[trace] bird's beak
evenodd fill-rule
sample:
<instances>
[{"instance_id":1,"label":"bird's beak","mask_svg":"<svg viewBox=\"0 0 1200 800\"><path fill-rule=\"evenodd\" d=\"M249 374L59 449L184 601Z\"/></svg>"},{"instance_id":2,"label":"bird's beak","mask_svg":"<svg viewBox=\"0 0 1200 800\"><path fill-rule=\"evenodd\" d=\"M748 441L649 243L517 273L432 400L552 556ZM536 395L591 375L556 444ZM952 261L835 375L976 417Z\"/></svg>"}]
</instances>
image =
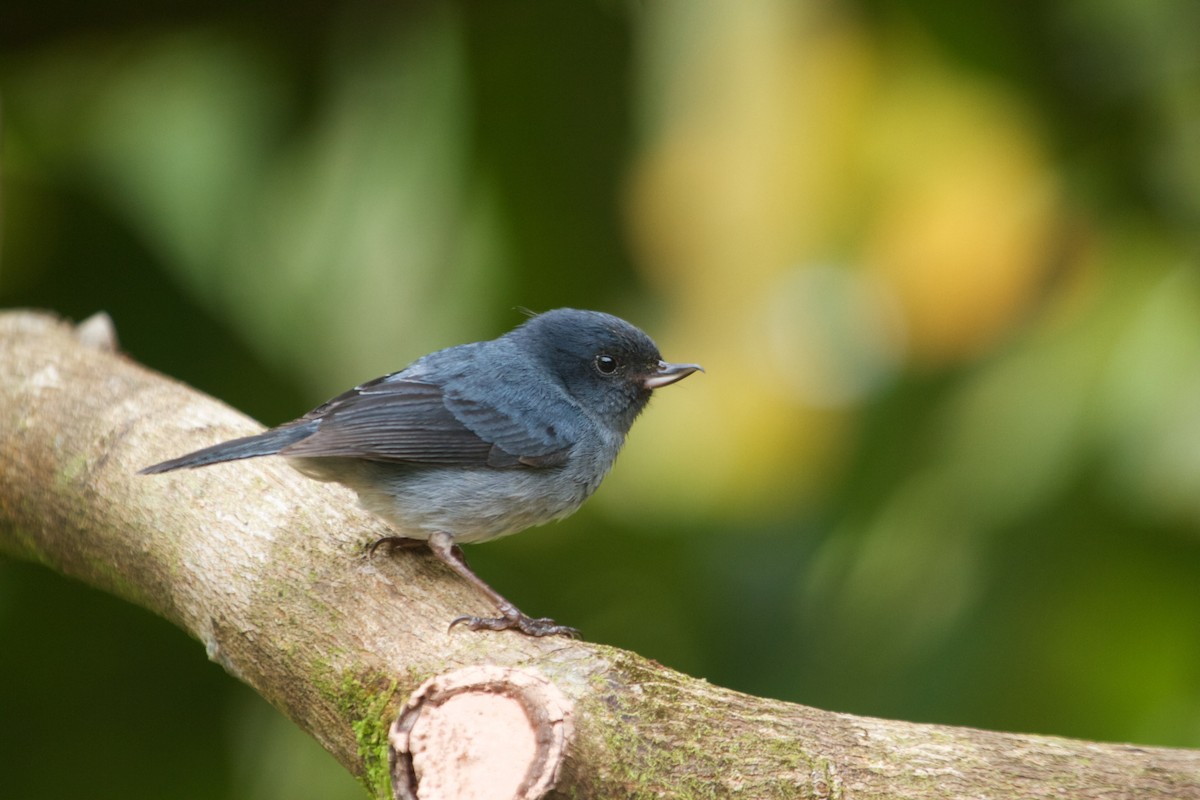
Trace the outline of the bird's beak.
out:
<instances>
[{"instance_id":1,"label":"bird's beak","mask_svg":"<svg viewBox=\"0 0 1200 800\"><path fill-rule=\"evenodd\" d=\"M660 361L657 370L644 378L642 384L645 389L651 390L674 383L697 371L704 372L703 368L697 364L679 364Z\"/></svg>"}]
</instances>

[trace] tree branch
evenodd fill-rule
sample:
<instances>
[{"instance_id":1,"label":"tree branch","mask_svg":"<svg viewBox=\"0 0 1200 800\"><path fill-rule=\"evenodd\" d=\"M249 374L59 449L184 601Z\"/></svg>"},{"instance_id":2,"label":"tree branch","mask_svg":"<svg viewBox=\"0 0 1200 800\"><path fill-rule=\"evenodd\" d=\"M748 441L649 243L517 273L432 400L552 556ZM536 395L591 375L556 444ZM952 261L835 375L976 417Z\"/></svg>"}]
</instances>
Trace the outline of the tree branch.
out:
<instances>
[{"instance_id":1,"label":"tree branch","mask_svg":"<svg viewBox=\"0 0 1200 800\"><path fill-rule=\"evenodd\" d=\"M377 796L428 798L556 795L582 797L1016 797L1200 798L1200 752L1095 743L854 717L727 691L618 649L558 638L532 639L509 633L447 632L448 620L482 606L479 598L437 561L412 553L369 560L365 546L389 531L359 509L348 490L308 481L274 458L153 477L137 476L136 469L171 455L259 429L255 423L216 401L141 367L116 352L101 316L75 329L47 315L13 312L0 315L0 553L39 562L161 614L205 644L208 654L308 731Z\"/></svg>"}]
</instances>

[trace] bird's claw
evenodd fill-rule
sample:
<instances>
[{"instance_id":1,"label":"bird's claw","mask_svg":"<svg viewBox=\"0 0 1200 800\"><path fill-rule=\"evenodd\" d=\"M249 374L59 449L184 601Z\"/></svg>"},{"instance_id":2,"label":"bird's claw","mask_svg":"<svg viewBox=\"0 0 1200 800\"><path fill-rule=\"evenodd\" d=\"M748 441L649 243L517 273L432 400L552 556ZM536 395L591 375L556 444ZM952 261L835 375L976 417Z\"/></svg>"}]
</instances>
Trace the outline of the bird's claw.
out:
<instances>
[{"instance_id":1,"label":"bird's claw","mask_svg":"<svg viewBox=\"0 0 1200 800\"><path fill-rule=\"evenodd\" d=\"M367 549L368 558L373 558L380 547L386 547L389 551L398 550L411 550L426 547L426 541L396 536L384 536L374 541Z\"/></svg>"},{"instance_id":2,"label":"bird's claw","mask_svg":"<svg viewBox=\"0 0 1200 800\"><path fill-rule=\"evenodd\" d=\"M551 618L532 618L520 613L520 615L485 618L463 615L450 622L449 630L461 624L474 631L483 630L497 631L515 629L528 636L537 637L560 635L575 639L580 637L580 631L575 628L558 624Z\"/></svg>"}]
</instances>

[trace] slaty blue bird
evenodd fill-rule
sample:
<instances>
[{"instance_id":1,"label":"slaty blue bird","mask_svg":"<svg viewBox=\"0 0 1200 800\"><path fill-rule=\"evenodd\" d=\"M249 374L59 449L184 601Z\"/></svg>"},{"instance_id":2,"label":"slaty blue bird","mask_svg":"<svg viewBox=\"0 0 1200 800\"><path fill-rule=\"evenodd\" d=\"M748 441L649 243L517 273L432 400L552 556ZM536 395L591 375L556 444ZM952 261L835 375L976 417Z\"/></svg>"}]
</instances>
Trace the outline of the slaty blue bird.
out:
<instances>
[{"instance_id":1,"label":"slaty blue bird","mask_svg":"<svg viewBox=\"0 0 1200 800\"><path fill-rule=\"evenodd\" d=\"M361 505L386 521L397 532L371 547L425 547L484 594L500 613L497 617L460 616L449 623L477 630L515 630L531 636L578 635L578 631L549 619L527 616L470 570L459 546L511 534L570 515L595 491L613 464L630 429L654 391L702 370L698 364L665 362L653 340L636 326L607 313L563 308L539 314L496 339L451 347L426 355L401 370L354 387L300 417L259 434L220 443L141 469L145 475L276 454L311 479L341 483L357 492Z\"/></svg>"}]
</instances>

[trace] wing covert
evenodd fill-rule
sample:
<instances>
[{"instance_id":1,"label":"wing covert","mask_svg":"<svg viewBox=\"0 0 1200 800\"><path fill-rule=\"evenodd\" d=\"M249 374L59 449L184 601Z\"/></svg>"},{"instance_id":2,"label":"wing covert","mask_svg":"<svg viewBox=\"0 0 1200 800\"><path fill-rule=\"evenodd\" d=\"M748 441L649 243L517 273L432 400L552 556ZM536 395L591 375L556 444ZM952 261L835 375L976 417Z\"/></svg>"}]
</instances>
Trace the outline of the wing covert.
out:
<instances>
[{"instance_id":1,"label":"wing covert","mask_svg":"<svg viewBox=\"0 0 1200 800\"><path fill-rule=\"evenodd\" d=\"M312 435L282 450L281 455L297 457L352 457L378 461L448 466L476 466L542 468L559 465L564 461L569 443L548 435L538 436L497 408L480 403L450 402L439 385L415 379L405 379L396 374L380 378L340 395L306 415L305 419L319 419L319 427Z\"/></svg>"}]
</instances>

